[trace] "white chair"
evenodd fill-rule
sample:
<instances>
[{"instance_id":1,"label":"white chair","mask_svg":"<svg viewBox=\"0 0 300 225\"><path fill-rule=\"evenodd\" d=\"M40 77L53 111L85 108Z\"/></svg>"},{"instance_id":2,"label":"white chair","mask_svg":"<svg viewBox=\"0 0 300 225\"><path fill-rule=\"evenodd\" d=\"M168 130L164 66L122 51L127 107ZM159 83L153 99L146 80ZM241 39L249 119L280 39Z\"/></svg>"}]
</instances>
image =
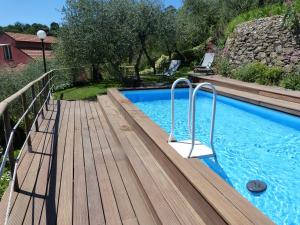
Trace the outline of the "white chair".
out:
<instances>
[{"instance_id":1,"label":"white chair","mask_svg":"<svg viewBox=\"0 0 300 225\"><path fill-rule=\"evenodd\" d=\"M216 53L205 53L205 54L201 62L201 65L197 66L195 66L194 71L195 73L204 72L208 74L209 73L213 73L213 70L211 66L212 66L214 60L215 54Z\"/></svg>"},{"instance_id":2,"label":"white chair","mask_svg":"<svg viewBox=\"0 0 300 225\"><path fill-rule=\"evenodd\" d=\"M164 71L165 72L161 74L157 74L155 75L162 76L173 76L178 69L181 63L181 60L171 60L171 61L170 65L168 69Z\"/></svg>"}]
</instances>

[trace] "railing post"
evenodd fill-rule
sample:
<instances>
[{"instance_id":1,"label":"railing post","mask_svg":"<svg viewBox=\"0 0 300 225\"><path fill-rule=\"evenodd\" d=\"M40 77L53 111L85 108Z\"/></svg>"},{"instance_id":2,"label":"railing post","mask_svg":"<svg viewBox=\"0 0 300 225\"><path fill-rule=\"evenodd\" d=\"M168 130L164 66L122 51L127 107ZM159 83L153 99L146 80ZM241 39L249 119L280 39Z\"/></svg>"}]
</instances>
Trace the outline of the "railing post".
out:
<instances>
[{"instance_id":1,"label":"railing post","mask_svg":"<svg viewBox=\"0 0 300 225\"><path fill-rule=\"evenodd\" d=\"M47 90L47 86L46 88L47 82L46 78L47 74L43 79L42 77L43 89L44 87L43 94L44 98L45 106L46 111L48 111L47 98L48 95Z\"/></svg>"},{"instance_id":2,"label":"railing post","mask_svg":"<svg viewBox=\"0 0 300 225\"><path fill-rule=\"evenodd\" d=\"M43 102L43 93L41 93L39 97L41 110L41 114L43 119L46 117L44 117ZM39 90L39 92L41 92L43 88L41 82L42 81L38 82Z\"/></svg>"},{"instance_id":3,"label":"railing post","mask_svg":"<svg viewBox=\"0 0 300 225\"><path fill-rule=\"evenodd\" d=\"M49 72L47 75L47 80L46 78L47 86L47 105L49 105L49 102L51 94L49 95L50 90L51 92L51 78L52 72Z\"/></svg>"},{"instance_id":4,"label":"railing post","mask_svg":"<svg viewBox=\"0 0 300 225\"><path fill-rule=\"evenodd\" d=\"M37 113L38 111L36 106L36 102L34 102L33 107L34 118L36 118L35 123L35 127L37 132L39 131L38 122L38 118L35 117L37 117ZM36 97L35 89L34 84L31 86L32 98L33 102Z\"/></svg>"},{"instance_id":5,"label":"railing post","mask_svg":"<svg viewBox=\"0 0 300 225\"><path fill-rule=\"evenodd\" d=\"M9 141L9 138L12 131L11 126L9 112L7 111L9 111L8 107L7 107L4 112L3 115L4 128L6 144L8 145ZM11 174L11 178L13 177L15 166L15 160L13 150L13 144L11 144L8 150L9 154L8 153L9 158L10 170ZM14 190L17 191L19 190L18 180L16 174L16 177L14 185Z\"/></svg>"},{"instance_id":6,"label":"railing post","mask_svg":"<svg viewBox=\"0 0 300 225\"><path fill-rule=\"evenodd\" d=\"M27 141L28 147L28 151L31 152L32 152L32 146L30 134L30 128L31 128L30 124L30 120L28 114L29 113L26 113L25 118L25 126L26 136L28 136ZM21 96L23 112L24 113L26 112L28 105L27 107L26 95L24 92Z\"/></svg>"}]
</instances>

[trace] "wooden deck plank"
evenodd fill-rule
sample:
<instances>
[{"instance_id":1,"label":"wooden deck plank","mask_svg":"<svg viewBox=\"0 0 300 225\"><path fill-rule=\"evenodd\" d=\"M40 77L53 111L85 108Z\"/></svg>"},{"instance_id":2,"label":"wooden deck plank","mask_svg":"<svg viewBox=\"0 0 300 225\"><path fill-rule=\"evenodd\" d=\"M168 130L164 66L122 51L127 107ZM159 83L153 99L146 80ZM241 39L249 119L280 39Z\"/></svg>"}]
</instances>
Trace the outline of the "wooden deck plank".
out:
<instances>
[{"instance_id":1,"label":"wooden deck plank","mask_svg":"<svg viewBox=\"0 0 300 225\"><path fill-rule=\"evenodd\" d=\"M113 156L116 161L119 170L121 175L129 197L133 206L136 216L138 220L139 224L160 224L159 220L153 212L149 202L146 199L146 197L142 190L139 188L140 184L137 181L132 171L132 168L126 155L121 146L114 137L110 128L108 124L98 103L92 103L91 106L97 127L101 127L104 133L100 133L101 136L106 136L107 143L109 143L110 148L112 152ZM98 115L96 114L98 110Z\"/></svg>"},{"instance_id":2,"label":"wooden deck plank","mask_svg":"<svg viewBox=\"0 0 300 225\"><path fill-rule=\"evenodd\" d=\"M74 139L74 133L75 119L74 115L75 109L75 102L70 102L70 107L68 121L66 121L67 125L67 132L65 140L65 144L64 148L57 148L57 151L64 151L64 157L62 161L63 163L62 168L60 189L59 196L58 206L57 213L57 225L64 224L72 224L73 214L73 161ZM64 139L65 135L61 135L58 139Z\"/></svg>"},{"instance_id":3,"label":"wooden deck plank","mask_svg":"<svg viewBox=\"0 0 300 225\"><path fill-rule=\"evenodd\" d=\"M88 211L87 192L85 172L84 165L84 155L82 143L83 143L82 136L81 114L80 109L80 104L77 100L75 107L75 119L74 152L74 179L73 183L74 187L73 198L73 225L84 225L82 224L89 225Z\"/></svg>"},{"instance_id":4,"label":"wooden deck plank","mask_svg":"<svg viewBox=\"0 0 300 225\"><path fill-rule=\"evenodd\" d=\"M102 202L101 201L99 188L96 171L94 157L92 149L90 132L88 122L92 121L92 118L89 113L87 116L86 109L89 108L89 103L87 102L80 101L81 118L82 130L82 135L84 155L84 159L86 178L88 205L89 218L90 224L105 224L105 219L104 219Z\"/></svg>"},{"instance_id":5,"label":"wooden deck plank","mask_svg":"<svg viewBox=\"0 0 300 225\"><path fill-rule=\"evenodd\" d=\"M203 221L186 200L172 182L169 177L165 174L163 170L158 164L147 148L140 139L130 127L124 118L120 116L113 118L118 121L120 132L122 128L127 128L125 132L123 132L143 163L150 173L153 179L156 183L162 193L179 220L183 224L205 224ZM114 107L112 104L110 107Z\"/></svg>"},{"instance_id":6,"label":"wooden deck plank","mask_svg":"<svg viewBox=\"0 0 300 225\"><path fill-rule=\"evenodd\" d=\"M98 116L93 108L92 108L91 112L94 119L93 121L89 120L88 119L91 138L92 146L97 174L98 181L101 194L102 201L104 214L106 222L106 224L122 224L121 219L111 183L105 162L102 151L102 147L105 143L105 139L103 131L100 129L100 125L94 121L98 121ZM87 114L90 114L89 110L87 110Z\"/></svg>"},{"instance_id":7,"label":"wooden deck plank","mask_svg":"<svg viewBox=\"0 0 300 225\"><path fill-rule=\"evenodd\" d=\"M54 124L52 131L51 129L50 139L46 147L45 148L45 152L43 156L43 159L40 171L39 172L35 186L33 195L31 198L25 218L23 224L33 225L34 224L38 224L40 223L41 215L43 208L45 200L47 197L48 182L51 168L51 163L53 155L53 145L55 140L53 139L55 138L54 133L56 128ZM59 119L59 116L56 111L55 116L56 121L60 120ZM44 198L40 197L38 196L44 196Z\"/></svg>"},{"instance_id":8,"label":"wooden deck plank","mask_svg":"<svg viewBox=\"0 0 300 225\"><path fill-rule=\"evenodd\" d=\"M180 224L178 219L161 193L158 186L153 180L149 173L143 165L143 163L132 147L126 136L124 135L125 131L119 132L115 132L131 163L133 167L135 172L139 178L158 216L163 224ZM112 126L119 127L118 120L118 114L116 110L111 108L111 104L107 103L107 99L102 95L99 99L103 105L103 108L105 108L105 112L109 119Z\"/></svg>"},{"instance_id":9,"label":"wooden deck plank","mask_svg":"<svg viewBox=\"0 0 300 225\"><path fill-rule=\"evenodd\" d=\"M43 210L41 215L40 224L55 224L57 220L57 214L59 198L61 179L62 167L63 163L65 139L67 128L67 123L69 115L70 108L70 104L66 101L60 101L61 106L60 111L59 124L57 124L56 140L53 147L54 152L51 166L51 170L49 179L48 184L47 197L44 203Z\"/></svg>"},{"instance_id":10,"label":"wooden deck plank","mask_svg":"<svg viewBox=\"0 0 300 225\"><path fill-rule=\"evenodd\" d=\"M119 172L115 161L110 150L109 146L107 146L107 144L103 145L105 141L103 139L100 143L102 150L102 152L108 172L114 192L121 218L122 221L129 220L129 219L136 218L130 201L126 190ZM88 120L92 119L92 118L89 114L89 116ZM105 139L105 135L101 135L104 139Z\"/></svg>"},{"instance_id":11,"label":"wooden deck plank","mask_svg":"<svg viewBox=\"0 0 300 225\"><path fill-rule=\"evenodd\" d=\"M52 151L52 159L50 167L50 173L48 177L47 188L47 196L44 202L42 210L40 217L39 224L46 224L50 225L56 223L57 215L57 203L55 198L59 195L56 193L60 191L55 192L56 184L56 178L57 174L55 169L57 168L57 153L58 137L62 128L65 123L65 121L68 117L69 111L69 106L68 102L64 101L57 101L58 107L58 115L59 115L55 128L53 140Z\"/></svg>"}]
</instances>

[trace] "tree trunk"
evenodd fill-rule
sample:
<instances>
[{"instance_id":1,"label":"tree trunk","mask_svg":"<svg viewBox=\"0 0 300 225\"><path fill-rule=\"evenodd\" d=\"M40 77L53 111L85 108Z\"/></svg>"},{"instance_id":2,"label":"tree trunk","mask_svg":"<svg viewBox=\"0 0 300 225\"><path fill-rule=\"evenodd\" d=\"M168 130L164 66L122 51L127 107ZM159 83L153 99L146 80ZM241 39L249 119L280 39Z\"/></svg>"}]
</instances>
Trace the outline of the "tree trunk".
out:
<instances>
[{"instance_id":1,"label":"tree trunk","mask_svg":"<svg viewBox=\"0 0 300 225\"><path fill-rule=\"evenodd\" d=\"M166 46L168 54L169 60L171 60L171 58L172 52L168 43L169 42L164 43L166 44Z\"/></svg>"},{"instance_id":2,"label":"tree trunk","mask_svg":"<svg viewBox=\"0 0 300 225\"><path fill-rule=\"evenodd\" d=\"M138 57L136 61L136 63L134 67L136 76L138 82L141 81L139 71L139 67L141 59L143 53L143 49L140 49Z\"/></svg>"},{"instance_id":3,"label":"tree trunk","mask_svg":"<svg viewBox=\"0 0 300 225\"><path fill-rule=\"evenodd\" d=\"M92 64L92 76L93 82L97 83L103 80L102 74L101 74L99 70L98 65Z\"/></svg>"},{"instance_id":4,"label":"tree trunk","mask_svg":"<svg viewBox=\"0 0 300 225\"><path fill-rule=\"evenodd\" d=\"M155 62L150 56L147 51L145 47L143 47L143 50L150 65L153 69L153 73L156 74Z\"/></svg>"},{"instance_id":5,"label":"tree trunk","mask_svg":"<svg viewBox=\"0 0 300 225\"><path fill-rule=\"evenodd\" d=\"M146 48L146 36L142 34L140 34L139 37L141 44L143 52L144 52L147 59L150 65L153 69L153 73L156 74L155 62L150 56Z\"/></svg>"}]
</instances>

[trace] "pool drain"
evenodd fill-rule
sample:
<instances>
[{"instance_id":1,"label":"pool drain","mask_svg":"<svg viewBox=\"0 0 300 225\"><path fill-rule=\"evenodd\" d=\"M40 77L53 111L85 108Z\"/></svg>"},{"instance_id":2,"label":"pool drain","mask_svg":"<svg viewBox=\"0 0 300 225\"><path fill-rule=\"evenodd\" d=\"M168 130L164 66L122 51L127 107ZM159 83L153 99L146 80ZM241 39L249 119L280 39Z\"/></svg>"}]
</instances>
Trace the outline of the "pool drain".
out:
<instances>
[{"instance_id":1,"label":"pool drain","mask_svg":"<svg viewBox=\"0 0 300 225\"><path fill-rule=\"evenodd\" d=\"M255 193L260 193L264 192L267 188L267 184L265 182L258 180L252 180L247 183L247 188L250 192Z\"/></svg>"}]
</instances>

